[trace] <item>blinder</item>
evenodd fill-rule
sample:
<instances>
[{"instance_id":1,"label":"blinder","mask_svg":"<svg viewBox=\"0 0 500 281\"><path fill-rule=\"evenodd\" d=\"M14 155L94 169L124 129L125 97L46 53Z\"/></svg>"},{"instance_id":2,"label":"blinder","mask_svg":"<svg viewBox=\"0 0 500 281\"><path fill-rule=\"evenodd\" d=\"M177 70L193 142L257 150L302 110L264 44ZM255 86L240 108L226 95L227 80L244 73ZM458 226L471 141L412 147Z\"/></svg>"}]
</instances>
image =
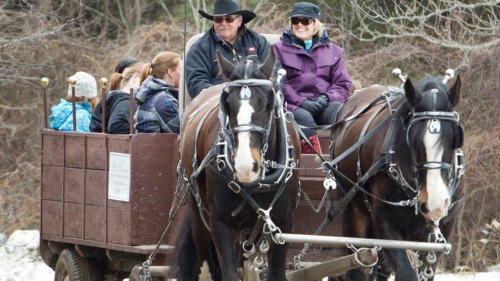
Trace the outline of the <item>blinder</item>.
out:
<instances>
[{"instance_id":1,"label":"blinder","mask_svg":"<svg viewBox=\"0 0 500 281\"><path fill-rule=\"evenodd\" d=\"M465 133L464 127L459 123L458 123L456 136L453 143L453 147L454 149L458 149L462 147L464 143L464 139Z\"/></svg>"}]
</instances>

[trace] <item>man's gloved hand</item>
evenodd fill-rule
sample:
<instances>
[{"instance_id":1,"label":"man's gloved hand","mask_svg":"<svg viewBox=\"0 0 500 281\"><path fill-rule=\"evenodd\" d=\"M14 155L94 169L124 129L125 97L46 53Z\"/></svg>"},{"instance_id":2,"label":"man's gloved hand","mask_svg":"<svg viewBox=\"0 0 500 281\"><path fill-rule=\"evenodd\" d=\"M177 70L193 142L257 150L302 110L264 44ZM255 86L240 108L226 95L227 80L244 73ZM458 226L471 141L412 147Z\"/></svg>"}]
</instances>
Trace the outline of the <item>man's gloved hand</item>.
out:
<instances>
[{"instance_id":1,"label":"man's gloved hand","mask_svg":"<svg viewBox=\"0 0 500 281\"><path fill-rule=\"evenodd\" d=\"M314 116L318 116L316 115L320 114L323 109L322 105L317 101L312 100L308 100L306 99L302 104L300 107L311 113Z\"/></svg>"},{"instance_id":2,"label":"man's gloved hand","mask_svg":"<svg viewBox=\"0 0 500 281\"><path fill-rule=\"evenodd\" d=\"M316 100L322 107L322 109L326 108L327 104L328 106L329 99L327 95L325 94L321 94Z\"/></svg>"}]
</instances>

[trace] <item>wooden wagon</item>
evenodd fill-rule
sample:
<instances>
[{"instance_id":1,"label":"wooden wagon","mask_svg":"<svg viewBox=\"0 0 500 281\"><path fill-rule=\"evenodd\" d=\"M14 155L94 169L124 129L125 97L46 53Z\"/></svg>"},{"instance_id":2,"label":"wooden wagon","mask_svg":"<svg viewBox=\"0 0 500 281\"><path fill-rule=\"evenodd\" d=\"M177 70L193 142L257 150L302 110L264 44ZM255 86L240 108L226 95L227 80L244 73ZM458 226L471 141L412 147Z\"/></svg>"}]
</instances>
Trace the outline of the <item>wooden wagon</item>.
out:
<instances>
[{"instance_id":1,"label":"wooden wagon","mask_svg":"<svg viewBox=\"0 0 500 281\"><path fill-rule=\"evenodd\" d=\"M118 135L102 133L85 133L54 131L45 127L42 131L41 184L41 218L40 253L45 263L55 270L56 280L74 280L68 276L78 276L82 280L121 280L128 277L133 270L137 279L141 271L141 266L159 244L159 248L151 268L151 274L161 280L168 270L165 266L170 248L167 242L176 221L169 228L164 239L159 241L169 222L169 214L177 181L176 167L178 158L178 134L134 134ZM331 243L331 239L321 242L300 259L303 269L294 268L293 260L303 248L303 244L296 243L289 246L288 259L291 265L287 280L319 280L325 276L339 275L352 268L359 267L360 263L371 264L376 260L376 250L372 248L356 255L346 252L345 242ZM295 215L294 232L301 235L293 236L284 233L287 241L303 242L312 241L305 234L313 234L325 217L324 208L318 212L312 208L320 205L325 194L324 174L321 170L301 169L300 176L302 193ZM337 216L323 235L341 237L342 229L341 216ZM320 166L315 155L305 154L300 159L301 168L316 168ZM320 132L320 141L323 151L328 151L329 136L327 132ZM180 92L180 109L189 102L189 94ZM279 39L279 34L265 35L272 44ZM188 42L187 49L198 39L198 34ZM333 203L338 202L338 195L333 190ZM369 243L364 245L376 245L379 243ZM45 114L45 126L48 119ZM45 113L47 106L45 97ZM329 155L323 155L326 160Z\"/></svg>"}]
</instances>

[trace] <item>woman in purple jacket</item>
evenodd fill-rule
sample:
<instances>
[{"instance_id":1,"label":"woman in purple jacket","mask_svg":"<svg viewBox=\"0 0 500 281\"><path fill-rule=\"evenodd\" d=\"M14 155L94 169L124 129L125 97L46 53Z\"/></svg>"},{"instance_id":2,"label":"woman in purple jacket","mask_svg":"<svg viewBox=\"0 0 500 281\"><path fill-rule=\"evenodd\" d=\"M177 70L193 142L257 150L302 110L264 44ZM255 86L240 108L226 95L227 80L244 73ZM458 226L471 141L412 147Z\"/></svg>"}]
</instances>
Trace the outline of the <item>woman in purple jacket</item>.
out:
<instances>
[{"instance_id":1,"label":"woman in purple jacket","mask_svg":"<svg viewBox=\"0 0 500 281\"><path fill-rule=\"evenodd\" d=\"M287 107L294 115L295 120L301 125L309 127L331 124L340 105L348 98L352 82L342 58L343 49L331 42L319 19L321 10L316 5L305 2L299 2L294 5L292 9L290 25L281 36L280 41L274 45L277 56L287 73L283 85L283 93ZM322 153L316 130L312 129L303 129L304 133L313 147L309 146L305 140L301 139L302 153Z\"/></svg>"}]
</instances>

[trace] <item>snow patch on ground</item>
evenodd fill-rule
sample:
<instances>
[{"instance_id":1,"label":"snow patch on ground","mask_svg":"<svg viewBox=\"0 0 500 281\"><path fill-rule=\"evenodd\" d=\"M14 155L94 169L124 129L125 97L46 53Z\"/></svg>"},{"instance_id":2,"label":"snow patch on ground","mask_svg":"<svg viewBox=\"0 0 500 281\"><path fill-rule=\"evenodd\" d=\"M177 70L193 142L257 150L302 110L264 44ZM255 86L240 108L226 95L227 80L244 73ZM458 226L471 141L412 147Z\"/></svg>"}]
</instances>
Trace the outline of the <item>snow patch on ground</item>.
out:
<instances>
[{"instance_id":1,"label":"snow patch on ground","mask_svg":"<svg viewBox=\"0 0 500 281\"><path fill-rule=\"evenodd\" d=\"M54 271L44 263L38 252L39 240L39 230L30 230L26 231L16 230L7 241L5 235L0 235L0 281L50 281L54 280Z\"/></svg>"},{"instance_id":2,"label":"snow patch on ground","mask_svg":"<svg viewBox=\"0 0 500 281\"><path fill-rule=\"evenodd\" d=\"M39 230L16 230L8 240L4 234L0 234L0 281L50 281L54 280L54 271L44 263L38 253L39 239ZM435 276L435 281L466 281L500 281L500 272L484 272L482 273L439 274Z\"/></svg>"}]
</instances>

